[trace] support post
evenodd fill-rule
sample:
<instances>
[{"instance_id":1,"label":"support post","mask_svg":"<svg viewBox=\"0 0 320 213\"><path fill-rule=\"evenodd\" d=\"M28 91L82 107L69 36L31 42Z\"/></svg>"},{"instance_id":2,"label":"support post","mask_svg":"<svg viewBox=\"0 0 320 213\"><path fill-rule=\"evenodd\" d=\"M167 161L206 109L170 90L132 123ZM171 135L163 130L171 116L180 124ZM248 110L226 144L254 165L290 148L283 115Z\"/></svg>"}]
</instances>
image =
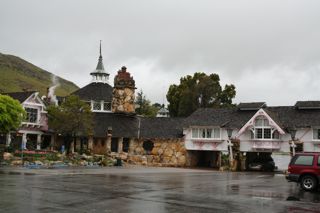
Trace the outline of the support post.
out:
<instances>
[{"instance_id":1,"label":"support post","mask_svg":"<svg viewBox=\"0 0 320 213\"><path fill-rule=\"evenodd\" d=\"M11 135L12 134L8 133L6 135L6 147L9 147L11 143Z\"/></svg>"},{"instance_id":2,"label":"support post","mask_svg":"<svg viewBox=\"0 0 320 213\"><path fill-rule=\"evenodd\" d=\"M124 152L122 151L123 147L123 137L120 137L118 140L118 153Z\"/></svg>"},{"instance_id":3,"label":"support post","mask_svg":"<svg viewBox=\"0 0 320 213\"><path fill-rule=\"evenodd\" d=\"M230 163L229 161L230 167L232 167L233 158L233 154L232 147L233 145L230 139L227 141L227 142L229 149L229 159Z\"/></svg>"},{"instance_id":4,"label":"support post","mask_svg":"<svg viewBox=\"0 0 320 213\"><path fill-rule=\"evenodd\" d=\"M134 152L134 138L130 138L129 141L129 148L128 153L131 154Z\"/></svg>"},{"instance_id":5,"label":"support post","mask_svg":"<svg viewBox=\"0 0 320 213\"><path fill-rule=\"evenodd\" d=\"M93 149L93 136L89 136L88 141L88 148L91 152Z\"/></svg>"},{"instance_id":6,"label":"support post","mask_svg":"<svg viewBox=\"0 0 320 213\"><path fill-rule=\"evenodd\" d=\"M21 147L23 150L26 149L27 138L27 134L25 133L23 133L22 138L22 142Z\"/></svg>"},{"instance_id":7,"label":"support post","mask_svg":"<svg viewBox=\"0 0 320 213\"><path fill-rule=\"evenodd\" d=\"M37 144L36 149L39 150L41 149L41 137L42 135L41 134L37 134Z\"/></svg>"},{"instance_id":8,"label":"support post","mask_svg":"<svg viewBox=\"0 0 320 213\"><path fill-rule=\"evenodd\" d=\"M290 144L290 146L292 149L292 157L295 156L295 150L296 146L293 140L292 140Z\"/></svg>"}]
</instances>

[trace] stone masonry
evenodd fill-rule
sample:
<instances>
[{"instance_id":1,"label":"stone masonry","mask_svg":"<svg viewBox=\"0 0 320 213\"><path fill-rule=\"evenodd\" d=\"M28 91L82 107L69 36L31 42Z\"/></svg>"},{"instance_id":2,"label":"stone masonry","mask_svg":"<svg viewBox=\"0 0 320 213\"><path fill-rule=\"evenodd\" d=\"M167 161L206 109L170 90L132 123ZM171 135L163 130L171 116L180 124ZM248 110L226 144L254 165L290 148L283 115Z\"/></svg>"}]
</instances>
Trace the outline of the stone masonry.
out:
<instances>
[{"instance_id":1,"label":"stone masonry","mask_svg":"<svg viewBox=\"0 0 320 213\"><path fill-rule=\"evenodd\" d=\"M118 72L114 79L113 97L112 104L112 112L121 113L134 113L135 111L135 107L134 103L135 97L135 82L132 77L131 77L129 72L126 71L126 67L122 67Z\"/></svg>"},{"instance_id":2,"label":"stone masonry","mask_svg":"<svg viewBox=\"0 0 320 213\"><path fill-rule=\"evenodd\" d=\"M150 140L153 142L154 146L151 151L146 151L143 147L143 143L146 141L141 139L139 140L134 140L130 148L127 161L132 164L144 165L149 166L165 166L182 167L187 166L187 152L184 143L182 139L158 139Z\"/></svg>"}]
</instances>

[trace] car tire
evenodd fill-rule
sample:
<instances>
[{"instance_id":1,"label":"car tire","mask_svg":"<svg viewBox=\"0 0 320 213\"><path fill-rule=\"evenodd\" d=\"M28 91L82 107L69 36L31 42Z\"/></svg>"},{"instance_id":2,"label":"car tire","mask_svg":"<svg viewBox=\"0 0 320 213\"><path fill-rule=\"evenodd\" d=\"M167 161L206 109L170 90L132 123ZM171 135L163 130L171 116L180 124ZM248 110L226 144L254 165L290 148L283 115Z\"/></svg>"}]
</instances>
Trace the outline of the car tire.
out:
<instances>
[{"instance_id":1,"label":"car tire","mask_svg":"<svg viewBox=\"0 0 320 213\"><path fill-rule=\"evenodd\" d=\"M301 178L301 188L304 190L308 191L312 191L316 189L317 187L317 181L313 176L309 175L306 175Z\"/></svg>"}]
</instances>

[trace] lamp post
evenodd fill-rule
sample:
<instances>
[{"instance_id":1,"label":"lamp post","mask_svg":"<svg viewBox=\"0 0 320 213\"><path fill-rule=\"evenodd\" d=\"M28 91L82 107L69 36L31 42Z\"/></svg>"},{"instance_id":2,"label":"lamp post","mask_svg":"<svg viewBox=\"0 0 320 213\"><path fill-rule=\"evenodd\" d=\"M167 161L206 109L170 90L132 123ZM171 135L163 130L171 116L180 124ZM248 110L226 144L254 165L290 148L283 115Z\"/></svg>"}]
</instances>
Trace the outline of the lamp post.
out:
<instances>
[{"instance_id":1,"label":"lamp post","mask_svg":"<svg viewBox=\"0 0 320 213\"><path fill-rule=\"evenodd\" d=\"M289 130L291 137L291 141L290 146L292 149L292 156L295 156L295 150L296 146L294 140L295 142L295 138L296 132L297 130L294 128L293 128Z\"/></svg>"},{"instance_id":2,"label":"lamp post","mask_svg":"<svg viewBox=\"0 0 320 213\"><path fill-rule=\"evenodd\" d=\"M227 131L228 138L227 143L227 144L229 148L229 159L230 163L229 161L230 166L232 166L233 158L233 154L232 147L233 145L231 141L231 137L232 135L233 129L228 128Z\"/></svg>"}]
</instances>

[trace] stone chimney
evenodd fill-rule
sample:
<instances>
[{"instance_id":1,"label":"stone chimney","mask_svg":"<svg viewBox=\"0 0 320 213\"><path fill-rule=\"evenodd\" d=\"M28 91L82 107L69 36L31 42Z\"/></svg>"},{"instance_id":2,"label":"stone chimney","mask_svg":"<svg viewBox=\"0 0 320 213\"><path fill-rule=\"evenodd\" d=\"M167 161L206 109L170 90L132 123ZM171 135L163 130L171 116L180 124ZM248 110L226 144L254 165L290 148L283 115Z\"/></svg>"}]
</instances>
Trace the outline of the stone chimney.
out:
<instances>
[{"instance_id":1,"label":"stone chimney","mask_svg":"<svg viewBox=\"0 0 320 213\"><path fill-rule=\"evenodd\" d=\"M135 113L135 106L134 102L135 98L135 82L132 77L131 77L129 72L126 71L126 67L123 66L118 72L114 79L113 97L112 104L112 112L119 113L129 113L127 114Z\"/></svg>"}]
</instances>

